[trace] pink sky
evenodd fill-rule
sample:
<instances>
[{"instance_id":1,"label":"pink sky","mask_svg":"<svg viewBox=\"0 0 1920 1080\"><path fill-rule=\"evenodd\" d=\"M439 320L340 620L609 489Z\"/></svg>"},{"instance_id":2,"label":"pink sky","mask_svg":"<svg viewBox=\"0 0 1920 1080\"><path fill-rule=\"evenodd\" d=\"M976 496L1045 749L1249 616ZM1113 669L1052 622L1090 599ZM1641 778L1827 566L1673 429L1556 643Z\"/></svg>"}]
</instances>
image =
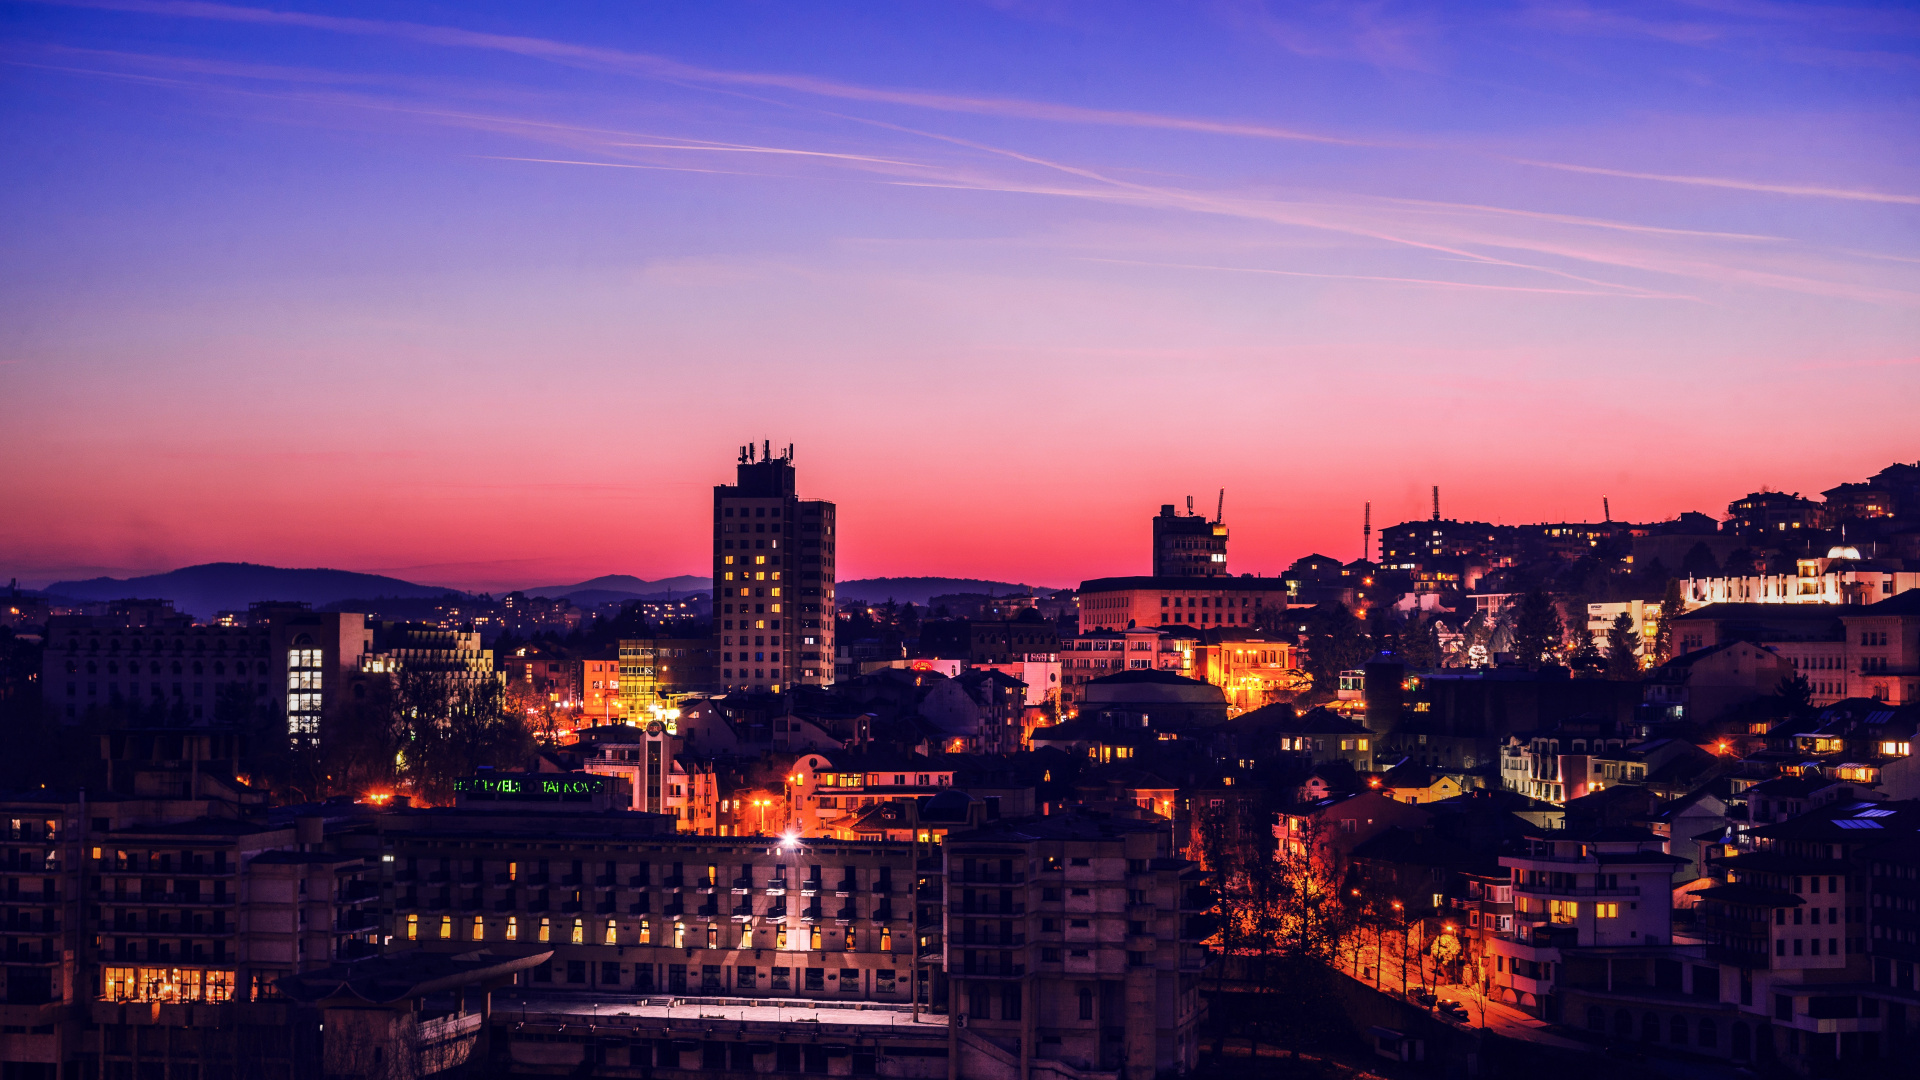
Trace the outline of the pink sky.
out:
<instances>
[{"instance_id":1,"label":"pink sky","mask_svg":"<svg viewBox=\"0 0 1920 1080\"><path fill-rule=\"evenodd\" d=\"M704 572L709 494L747 439L796 444L803 494L840 503L842 577L941 573L1058 585L1147 569L1147 518L1164 502L1226 500L1234 571L1275 573L1308 551L1357 557L1362 503L1378 525L1425 515L1436 482L1448 516L1505 520L1630 518L1710 511L1761 485L1810 493L1920 455L1920 170L1913 137L1918 22L1900 9L1644 15L1550 6L1291 15L1230 3L1176 19L1159 9L1066 4L876 15L849 8L559 17L535 10L366 7L361 21L165 3L18 8L7 28L0 190L9 242L0 253L0 574L32 583L228 560L366 570L472 589Z\"/></svg>"}]
</instances>

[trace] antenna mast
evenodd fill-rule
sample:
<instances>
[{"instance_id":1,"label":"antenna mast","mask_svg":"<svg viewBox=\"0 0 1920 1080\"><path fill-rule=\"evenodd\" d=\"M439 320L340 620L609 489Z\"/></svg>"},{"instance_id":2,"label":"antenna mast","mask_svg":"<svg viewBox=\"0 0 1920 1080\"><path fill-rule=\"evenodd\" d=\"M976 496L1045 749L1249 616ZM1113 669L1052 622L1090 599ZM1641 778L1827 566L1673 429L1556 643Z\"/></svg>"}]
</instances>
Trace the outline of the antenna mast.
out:
<instances>
[{"instance_id":1,"label":"antenna mast","mask_svg":"<svg viewBox=\"0 0 1920 1080\"><path fill-rule=\"evenodd\" d=\"M1224 498L1225 488L1220 489L1214 522L1216 524L1223 524Z\"/></svg>"},{"instance_id":2,"label":"antenna mast","mask_svg":"<svg viewBox=\"0 0 1920 1080\"><path fill-rule=\"evenodd\" d=\"M1193 503L1193 497L1189 494L1186 498L1186 505L1189 517L1194 516Z\"/></svg>"},{"instance_id":3,"label":"antenna mast","mask_svg":"<svg viewBox=\"0 0 1920 1080\"><path fill-rule=\"evenodd\" d=\"M1610 504L1608 498L1603 495L1603 515L1605 523L1611 523L1610 510Z\"/></svg>"},{"instance_id":4,"label":"antenna mast","mask_svg":"<svg viewBox=\"0 0 1920 1080\"><path fill-rule=\"evenodd\" d=\"M1439 486L1435 484L1432 489L1432 500L1433 504L1432 519L1436 522L1440 520Z\"/></svg>"},{"instance_id":5,"label":"antenna mast","mask_svg":"<svg viewBox=\"0 0 1920 1080\"><path fill-rule=\"evenodd\" d=\"M1363 549L1361 559L1365 561L1370 559L1371 543L1371 532L1370 515L1371 505L1369 501L1364 504L1363 523Z\"/></svg>"}]
</instances>

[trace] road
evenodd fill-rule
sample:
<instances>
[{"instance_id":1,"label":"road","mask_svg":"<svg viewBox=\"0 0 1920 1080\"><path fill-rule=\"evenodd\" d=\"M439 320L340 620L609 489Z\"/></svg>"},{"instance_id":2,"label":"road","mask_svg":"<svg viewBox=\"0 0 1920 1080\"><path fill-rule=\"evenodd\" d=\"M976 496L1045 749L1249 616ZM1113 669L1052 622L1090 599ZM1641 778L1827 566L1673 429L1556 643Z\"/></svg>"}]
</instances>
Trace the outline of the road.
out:
<instances>
[{"instance_id":1,"label":"road","mask_svg":"<svg viewBox=\"0 0 1920 1080\"><path fill-rule=\"evenodd\" d=\"M1441 998L1460 1001L1467 1009L1466 1022L1452 1021L1458 1026L1469 1029L1483 1029L1502 1036L1567 1049L1593 1050L1592 1044L1558 1033L1551 1025L1507 1004L1487 999L1476 987L1435 983L1428 983ZM1398 971L1386 970L1377 990L1400 998ZM1359 979L1343 959L1337 970L1373 989L1373 981ZM1411 969L1408 973L1408 986L1417 986L1421 978L1429 976Z\"/></svg>"}]
</instances>

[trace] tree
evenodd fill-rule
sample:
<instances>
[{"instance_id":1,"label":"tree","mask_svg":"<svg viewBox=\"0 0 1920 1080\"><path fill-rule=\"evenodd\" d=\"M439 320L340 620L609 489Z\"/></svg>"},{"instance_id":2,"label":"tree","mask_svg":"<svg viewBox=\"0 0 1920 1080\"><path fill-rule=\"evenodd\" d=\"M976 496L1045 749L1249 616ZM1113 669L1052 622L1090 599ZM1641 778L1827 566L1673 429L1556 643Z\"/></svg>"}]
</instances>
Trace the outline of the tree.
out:
<instances>
[{"instance_id":1,"label":"tree","mask_svg":"<svg viewBox=\"0 0 1920 1080\"><path fill-rule=\"evenodd\" d=\"M1537 587L1526 592L1522 597L1515 615L1513 649L1516 660L1532 669L1550 661L1552 651L1558 647L1563 637L1560 615L1549 594Z\"/></svg>"},{"instance_id":2,"label":"tree","mask_svg":"<svg viewBox=\"0 0 1920 1080\"><path fill-rule=\"evenodd\" d=\"M1326 603L1313 608L1306 617L1306 669L1313 679L1312 695L1321 700L1330 699L1338 687L1338 676L1341 671L1357 668L1372 656L1374 650L1361 623L1348 608L1338 603Z\"/></svg>"},{"instance_id":3,"label":"tree","mask_svg":"<svg viewBox=\"0 0 1920 1080\"><path fill-rule=\"evenodd\" d=\"M1803 672L1781 680L1774 691L1772 704L1777 715L1792 719L1810 718L1814 713L1810 680Z\"/></svg>"},{"instance_id":4,"label":"tree","mask_svg":"<svg viewBox=\"0 0 1920 1080\"><path fill-rule=\"evenodd\" d=\"M1624 681L1637 678L1640 672L1639 651L1639 634L1630 613L1623 612L1616 616L1607 633L1608 643L1606 658L1607 678L1618 681Z\"/></svg>"},{"instance_id":5,"label":"tree","mask_svg":"<svg viewBox=\"0 0 1920 1080\"><path fill-rule=\"evenodd\" d=\"M450 801L455 781L470 776L481 765L512 768L521 764L535 749L524 719L509 707L504 687L494 678L471 683L446 673L403 669L395 681L391 702L399 746L395 759L399 778L416 794L432 804Z\"/></svg>"},{"instance_id":6,"label":"tree","mask_svg":"<svg viewBox=\"0 0 1920 1080\"><path fill-rule=\"evenodd\" d=\"M1663 599L1660 605L1654 645L1654 662L1662 665L1674 657L1674 623L1685 611L1685 605L1683 587L1677 579L1669 579Z\"/></svg>"},{"instance_id":7,"label":"tree","mask_svg":"<svg viewBox=\"0 0 1920 1080\"><path fill-rule=\"evenodd\" d=\"M1572 645L1567 655L1567 665L1577 673L1588 675L1597 674L1605 668L1605 661L1597 645L1594 635L1584 625L1570 628Z\"/></svg>"},{"instance_id":8,"label":"tree","mask_svg":"<svg viewBox=\"0 0 1920 1080\"><path fill-rule=\"evenodd\" d=\"M1399 653L1400 625L1395 616L1393 601L1382 600L1368 609L1366 627L1371 646L1369 657L1374 653L1385 653L1396 657Z\"/></svg>"},{"instance_id":9,"label":"tree","mask_svg":"<svg viewBox=\"0 0 1920 1080\"><path fill-rule=\"evenodd\" d=\"M1747 547L1741 547L1730 552L1722 567L1722 575L1728 577L1742 577L1753 576L1759 572L1755 559L1755 553Z\"/></svg>"},{"instance_id":10,"label":"tree","mask_svg":"<svg viewBox=\"0 0 1920 1080\"><path fill-rule=\"evenodd\" d=\"M1688 550L1682 561L1681 573L1690 578L1705 578L1717 576L1720 571L1719 564L1704 541L1699 541Z\"/></svg>"},{"instance_id":11,"label":"tree","mask_svg":"<svg viewBox=\"0 0 1920 1080\"><path fill-rule=\"evenodd\" d=\"M1437 619L1431 613L1417 612L1407 622L1400 633L1399 656L1410 671L1430 671L1440 667L1442 663L1442 651L1439 643Z\"/></svg>"}]
</instances>

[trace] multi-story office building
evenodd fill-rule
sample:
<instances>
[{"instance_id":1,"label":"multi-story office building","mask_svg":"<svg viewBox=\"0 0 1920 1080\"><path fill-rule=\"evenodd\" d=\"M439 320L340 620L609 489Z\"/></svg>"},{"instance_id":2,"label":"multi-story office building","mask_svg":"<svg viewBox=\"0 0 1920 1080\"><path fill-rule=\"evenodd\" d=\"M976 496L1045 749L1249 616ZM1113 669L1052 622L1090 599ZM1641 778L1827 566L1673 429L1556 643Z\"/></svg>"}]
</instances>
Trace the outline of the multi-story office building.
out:
<instances>
[{"instance_id":1,"label":"multi-story office building","mask_svg":"<svg viewBox=\"0 0 1920 1080\"><path fill-rule=\"evenodd\" d=\"M798 498L791 446L776 459L767 445L757 457L750 445L742 448L735 484L714 488L713 581L720 688L778 693L797 685L828 686L833 680L835 505L830 502Z\"/></svg>"},{"instance_id":2,"label":"multi-story office building","mask_svg":"<svg viewBox=\"0 0 1920 1080\"><path fill-rule=\"evenodd\" d=\"M1197 985L1208 955L1198 941L1210 931L1202 914L1212 905L1200 871L1174 855L1165 821L1065 812L988 824L980 829L950 833L944 846L945 944L943 960L953 1012L965 1020L954 1029L957 1076L1040 1076L1039 1063L1059 1062L1055 1073L1107 1072L1138 1080L1190 1071L1197 1064L1196 1028L1202 1014Z\"/></svg>"},{"instance_id":3,"label":"multi-story office building","mask_svg":"<svg viewBox=\"0 0 1920 1080\"><path fill-rule=\"evenodd\" d=\"M77 720L91 708L111 707L178 727L247 723L253 711L270 705L286 718L289 734L302 738L316 737L323 716L345 702L348 685L373 643L363 615L313 612L300 604L255 604L249 625L190 625L184 619L136 626L120 615L50 617L43 666L44 698L68 720Z\"/></svg>"},{"instance_id":4,"label":"multi-story office building","mask_svg":"<svg viewBox=\"0 0 1920 1080\"><path fill-rule=\"evenodd\" d=\"M643 724L652 718L655 708L665 708L660 700L656 666L656 646L653 638L621 639L618 646L618 690L620 719L629 724Z\"/></svg>"},{"instance_id":5,"label":"multi-story office building","mask_svg":"<svg viewBox=\"0 0 1920 1080\"><path fill-rule=\"evenodd\" d=\"M910 844L674 834L671 820L618 808L622 796L611 778L581 774L502 774L471 781L456 808L391 812L378 816L382 865L388 869L391 950L417 948L462 953L484 948L507 954L551 950L553 959L527 974L525 986L542 989L907 1003L916 948L914 849Z\"/></svg>"},{"instance_id":6,"label":"multi-story office building","mask_svg":"<svg viewBox=\"0 0 1920 1080\"><path fill-rule=\"evenodd\" d=\"M1153 548L1152 574L1156 578L1215 577L1228 575L1227 552L1228 530L1223 522L1193 515L1189 500L1189 513L1184 516L1177 515L1174 504L1164 504L1152 522Z\"/></svg>"},{"instance_id":7,"label":"multi-story office building","mask_svg":"<svg viewBox=\"0 0 1920 1080\"><path fill-rule=\"evenodd\" d=\"M1079 629L1083 634L1096 629L1121 630L1133 627L1188 626L1205 629L1251 627L1261 609L1285 611L1290 601L1286 581L1280 578L1230 577L1118 577L1083 581L1079 591Z\"/></svg>"}]
</instances>

